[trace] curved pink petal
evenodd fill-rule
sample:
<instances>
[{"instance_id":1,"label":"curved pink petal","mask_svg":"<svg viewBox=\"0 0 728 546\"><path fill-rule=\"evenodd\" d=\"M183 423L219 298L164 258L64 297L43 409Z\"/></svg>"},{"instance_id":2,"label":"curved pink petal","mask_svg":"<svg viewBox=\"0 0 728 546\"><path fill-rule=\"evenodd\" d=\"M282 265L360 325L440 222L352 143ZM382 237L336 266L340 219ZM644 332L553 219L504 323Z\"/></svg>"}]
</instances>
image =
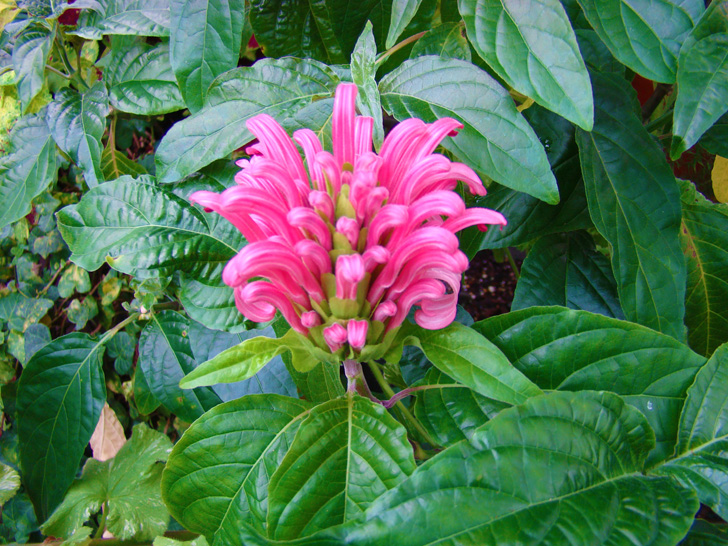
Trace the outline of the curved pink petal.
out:
<instances>
[{"instance_id":1,"label":"curved pink petal","mask_svg":"<svg viewBox=\"0 0 728 546\"><path fill-rule=\"evenodd\" d=\"M246 126L258 139L265 148L263 155L274 161L279 162L289 173L292 179L307 180L307 175L298 151L293 142L284 129L270 116L266 114L260 114L246 121Z\"/></svg>"},{"instance_id":2,"label":"curved pink petal","mask_svg":"<svg viewBox=\"0 0 728 546\"><path fill-rule=\"evenodd\" d=\"M442 227L454 233L471 226L496 225L506 226L507 222L504 216L500 213L491 209L483 208L472 208L466 210L456 217L450 218L443 223Z\"/></svg>"},{"instance_id":3,"label":"curved pink petal","mask_svg":"<svg viewBox=\"0 0 728 546\"><path fill-rule=\"evenodd\" d=\"M235 297L236 305L241 312L251 320L258 322L265 322L274 319L276 308L280 312L295 331L306 335L309 331L304 327L295 309L284 293L269 283L262 281L255 281L235 290Z\"/></svg>"},{"instance_id":4,"label":"curved pink petal","mask_svg":"<svg viewBox=\"0 0 728 546\"><path fill-rule=\"evenodd\" d=\"M353 167L355 162L355 119L356 115L355 106L356 96L358 91L356 85L343 83L336 88L332 119L332 139L334 156L340 169L347 163Z\"/></svg>"},{"instance_id":5,"label":"curved pink petal","mask_svg":"<svg viewBox=\"0 0 728 546\"><path fill-rule=\"evenodd\" d=\"M340 323L335 323L323 329L323 336L332 353L337 351L347 342L347 331Z\"/></svg>"},{"instance_id":6,"label":"curved pink petal","mask_svg":"<svg viewBox=\"0 0 728 546\"><path fill-rule=\"evenodd\" d=\"M357 350L359 350L363 348L366 342L366 338L369 324L367 320L350 320L347 325L348 342L351 347Z\"/></svg>"}]
</instances>

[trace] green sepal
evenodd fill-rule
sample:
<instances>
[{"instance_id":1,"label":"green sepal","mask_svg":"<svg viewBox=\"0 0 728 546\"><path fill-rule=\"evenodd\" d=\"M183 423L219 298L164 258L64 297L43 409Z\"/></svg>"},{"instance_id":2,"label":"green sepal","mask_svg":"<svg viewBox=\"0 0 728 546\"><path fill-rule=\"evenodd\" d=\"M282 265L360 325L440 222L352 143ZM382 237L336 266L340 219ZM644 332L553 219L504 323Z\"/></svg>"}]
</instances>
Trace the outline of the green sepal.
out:
<instances>
[{"instance_id":1,"label":"green sepal","mask_svg":"<svg viewBox=\"0 0 728 546\"><path fill-rule=\"evenodd\" d=\"M328 300L331 308L332 314L339 319L352 319L358 317L360 304L355 300L333 297Z\"/></svg>"}]
</instances>

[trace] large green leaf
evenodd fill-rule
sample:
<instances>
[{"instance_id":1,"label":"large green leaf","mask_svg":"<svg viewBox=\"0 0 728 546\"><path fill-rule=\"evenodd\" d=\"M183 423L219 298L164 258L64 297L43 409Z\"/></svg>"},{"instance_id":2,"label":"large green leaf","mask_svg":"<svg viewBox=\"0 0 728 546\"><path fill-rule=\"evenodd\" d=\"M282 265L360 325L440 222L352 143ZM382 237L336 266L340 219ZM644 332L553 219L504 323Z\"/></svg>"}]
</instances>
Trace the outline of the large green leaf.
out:
<instances>
[{"instance_id":1,"label":"large green leaf","mask_svg":"<svg viewBox=\"0 0 728 546\"><path fill-rule=\"evenodd\" d=\"M444 58L455 58L470 62L472 58L469 44L463 33L463 26L462 22L447 22L435 26L419 39L415 43L410 54L410 58L428 55L438 55Z\"/></svg>"},{"instance_id":2,"label":"large green leaf","mask_svg":"<svg viewBox=\"0 0 728 546\"><path fill-rule=\"evenodd\" d=\"M172 67L187 107L193 112L200 110L205 102L208 88L214 79L221 74L236 67L240 51L244 20L246 13L246 3L241 0L170 0L171 18L170 49Z\"/></svg>"},{"instance_id":3,"label":"large green leaf","mask_svg":"<svg viewBox=\"0 0 728 546\"><path fill-rule=\"evenodd\" d=\"M106 528L119 540L135 539L141 541L152 539L167 529L169 515L161 497L160 483L164 464L172 449L172 444L167 436L150 428L144 424L134 426L131 439L124 444L113 458L102 462L91 458L86 462L81 477L73 484L62 502L41 528L45 535L69 538L94 514L103 509L106 515Z\"/></svg>"},{"instance_id":4,"label":"large green leaf","mask_svg":"<svg viewBox=\"0 0 728 546\"><path fill-rule=\"evenodd\" d=\"M30 325L37 323L42 319L53 306L53 301L45 298L30 298L19 292L14 292L0 297L0 319L7 322L10 329L20 332L25 332Z\"/></svg>"},{"instance_id":5,"label":"large green leaf","mask_svg":"<svg viewBox=\"0 0 728 546\"><path fill-rule=\"evenodd\" d=\"M675 81L678 54L683 42L704 9L703 0L578 0L590 24L615 57L630 68L648 79L671 84Z\"/></svg>"},{"instance_id":6,"label":"large green leaf","mask_svg":"<svg viewBox=\"0 0 728 546\"><path fill-rule=\"evenodd\" d=\"M180 290L178 296L185 309L191 318L213 328L235 333L245 331L245 318L236 307L234 299L233 290L222 281L222 270L225 264L219 264L216 270L211 271L205 278L196 278L185 275L181 276Z\"/></svg>"},{"instance_id":7,"label":"large green leaf","mask_svg":"<svg viewBox=\"0 0 728 546\"><path fill-rule=\"evenodd\" d=\"M103 347L86 334L74 333L56 339L35 353L24 369L19 381L17 400L17 422L21 451L21 467L24 486L32 500L39 520L45 520L62 499L77 472L79 463L99 418L106 399L106 389L102 366Z\"/></svg>"},{"instance_id":8,"label":"large green leaf","mask_svg":"<svg viewBox=\"0 0 728 546\"><path fill-rule=\"evenodd\" d=\"M86 193L78 204L62 209L57 215L58 227L73 253L71 259L78 265L88 270L96 270L105 262L119 271L143 278L169 276L179 271L196 278L207 279L220 273L218 266L229 261L243 244L243 238L231 224L217 221L164 188L125 177L102 185Z\"/></svg>"},{"instance_id":9,"label":"large green leaf","mask_svg":"<svg viewBox=\"0 0 728 546\"><path fill-rule=\"evenodd\" d=\"M385 48L389 49L393 47L398 39L417 12L423 0L392 0L391 5L391 12L390 23L385 42Z\"/></svg>"},{"instance_id":10,"label":"large green leaf","mask_svg":"<svg viewBox=\"0 0 728 546\"><path fill-rule=\"evenodd\" d=\"M292 116L300 109L317 99L331 95L340 80L329 67L315 61L288 58L278 60L272 59L259 61L253 66L230 71L216 80L209 90L205 107L198 112L174 125L161 141L156 155L157 175L162 182L175 181L224 156L253 139L245 124L248 119L260 113L267 113L281 122Z\"/></svg>"},{"instance_id":11,"label":"large green leaf","mask_svg":"<svg viewBox=\"0 0 728 546\"><path fill-rule=\"evenodd\" d=\"M728 157L728 114L725 114L707 131L699 141L700 145L711 153L725 157Z\"/></svg>"},{"instance_id":12,"label":"large green leaf","mask_svg":"<svg viewBox=\"0 0 728 546\"><path fill-rule=\"evenodd\" d=\"M379 86L383 108L400 120L415 116L429 123L443 117L452 117L462 122L464 127L456 137L443 141L442 146L461 160L505 186L527 193L551 204L559 202L557 183L549 167L545 151L534 132L518 111L508 93L485 72L464 61L428 56L407 61L382 79Z\"/></svg>"},{"instance_id":13,"label":"large green leaf","mask_svg":"<svg viewBox=\"0 0 728 546\"><path fill-rule=\"evenodd\" d=\"M101 169L102 137L104 133L109 106L106 88L101 82L97 82L92 88L81 94L68 87L60 90L48 107L46 119L54 140L60 149L69 155L74 162L83 170L86 183L91 189L105 180Z\"/></svg>"},{"instance_id":14,"label":"large green leaf","mask_svg":"<svg viewBox=\"0 0 728 546\"><path fill-rule=\"evenodd\" d=\"M634 110L634 92L623 79L594 73L594 82L596 113L594 129L590 134L577 129L577 137L590 214L596 227L612 246L612 267L617 283L621 306L627 318L683 340L686 336L683 323L686 274L685 263L678 238L681 214L679 190L662 151L646 131Z\"/></svg>"},{"instance_id":15,"label":"large green leaf","mask_svg":"<svg viewBox=\"0 0 728 546\"><path fill-rule=\"evenodd\" d=\"M679 544L681 546L728 546L728 530L724 524L712 524L704 520L696 519L688 534Z\"/></svg>"},{"instance_id":16,"label":"large green leaf","mask_svg":"<svg viewBox=\"0 0 728 546\"><path fill-rule=\"evenodd\" d=\"M178 382L196 367L189 340L189 320L175 311L164 311L153 316L140 335L139 344L139 364L152 392L164 407L185 421L192 422L208 410L220 403L219 397L210 389L205 387L193 390L181 390Z\"/></svg>"},{"instance_id":17,"label":"large green leaf","mask_svg":"<svg viewBox=\"0 0 728 546\"><path fill-rule=\"evenodd\" d=\"M81 14L78 22L77 29L74 33L86 39L99 40L106 34L115 35L123 35L164 37L169 35L170 19L169 0L99 0L97 9L92 12L86 11Z\"/></svg>"},{"instance_id":18,"label":"large green leaf","mask_svg":"<svg viewBox=\"0 0 728 546\"><path fill-rule=\"evenodd\" d=\"M705 359L672 338L639 325L594 314L557 307L535 307L499 316L477 323L473 327L500 348L517 369L542 388L574 391L585 390L608 390L616 393L644 413L655 432L658 444L650 456L650 464L671 456L676 442L679 416L687 390Z\"/></svg>"},{"instance_id":19,"label":"large green leaf","mask_svg":"<svg viewBox=\"0 0 728 546\"><path fill-rule=\"evenodd\" d=\"M182 109L185 105L170 65L169 45L163 42L153 46L142 42L118 41L119 47L113 48L108 65L104 71L104 79L109 88L109 96L111 103L115 108L124 112L141 115L158 115Z\"/></svg>"},{"instance_id":20,"label":"large green leaf","mask_svg":"<svg viewBox=\"0 0 728 546\"><path fill-rule=\"evenodd\" d=\"M0 161L0 226L5 226L22 218L30 212L32 200L46 189L57 178L56 155L55 144L48 129L44 114L23 116L16 122L10 135L5 155Z\"/></svg>"},{"instance_id":21,"label":"large green leaf","mask_svg":"<svg viewBox=\"0 0 728 546\"><path fill-rule=\"evenodd\" d=\"M459 0L458 5L466 25L468 37L478 53L501 78L515 89L587 130L591 130L593 123L593 105L591 83L572 28L565 11L559 0L539 0L528 2L521 2L517 0Z\"/></svg>"},{"instance_id":22,"label":"large green leaf","mask_svg":"<svg viewBox=\"0 0 728 546\"><path fill-rule=\"evenodd\" d=\"M723 518L728 518L728 409L726 402L728 395L728 343L718 348L708 362L697 374L694 384L690 387L680 419L676 456L657 469L657 473L671 475L684 484L695 489L701 502L707 505Z\"/></svg>"},{"instance_id":23,"label":"large green leaf","mask_svg":"<svg viewBox=\"0 0 728 546\"><path fill-rule=\"evenodd\" d=\"M529 252L522 266L511 309L516 310L542 305L559 305L575 309L580 309L616 318L624 318L618 299L616 285L608 259L601 254L595 251L593 239L584 231L556 234L543 237L536 242Z\"/></svg>"},{"instance_id":24,"label":"large green leaf","mask_svg":"<svg viewBox=\"0 0 728 546\"><path fill-rule=\"evenodd\" d=\"M446 328L439 330L426 330L418 328L408 344L413 344L419 347L431 363L441 371L485 397L509 404L520 404L530 397L541 394L541 390L517 370L499 349L476 331L459 323L455 322Z\"/></svg>"},{"instance_id":25,"label":"large green leaf","mask_svg":"<svg viewBox=\"0 0 728 546\"><path fill-rule=\"evenodd\" d=\"M688 343L694 350L708 357L722 343L728 341L728 310L723 303L728 300L728 207L711 203L699 194L691 182L681 182L683 189L682 199L683 213L683 220L680 238L687 261L688 271L685 320L688 328Z\"/></svg>"},{"instance_id":26,"label":"large green leaf","mask_svg":"<svg viewBox=\"0 0 728 546\"><path fill-rule=\"evenodd\" d=\"M728 109L728 17L726 13L728 5L724 0L712 3L686 41L678 57L677 77L678 95L675 103L671 152L673 159L678 157L686 150L692 147L700 138Z\"/></svg>"},{"instance_id":27,"label":"large green leaf","mask_svg":"<svg viewBox=\"0 0 728 546\"><path fill-rule=\"evenodd\" d=\"M43 88L45 67L51 47L51 34L47 27L34 23L25 27L15 39L12 54L13 69L16 75L17 88L23 112L27 111L30 104Z\"/></svg>"},{"instance_id":28,"label":"large green leaf","mask_svg":"<svg viewBox=\"0 0 728 546\"><path fill-rule=\"evenodd\" d=\"M351 56L351 72L353 81L358 87L357 104L362 115L374 118L373 139L375 149L379 150L384 139L384 133L381 104L378 86L375 77L377 68L375 63L377 50L371 23L367 22L365 28L356 44Z\"/></svg>"},{"instance_id":29,"label":"large green leaf","mask_svg":"<svg viewBox=\"0 0 728 546\"><path fill-rule=\"evenodd\" d=\"M137 177L148 173L141 164L131 160L122 152L111 147L109 142L104 149L101 156L100 165L104 180L115 180L123 176L128 176Z\"/></svg>"},{"instance_id":30,"label":"large green leaf","mask_svg":"<svg viewBox=\"0 0 728 546\"><path fill-rule=\"evenodd\" d=\"M289 539L312 534L318 531L357 518L377 497L405 480L416 469L412 449L407 441L405 429L380 405L363 398L350 394L344 398L333 400L314 408L300 427L288 451L270 480L267 525L269 536L278 539Z\"/></svg>"},{"instance_id":31,"label":"large green leaf","mask_svg":"<svg viewBox=\"0 0 728 546\"><path fill-rule=\"evenodd\" d=\"M242 521L263 529L268 505L268 484L271 476L285 455L302 421L309 414L310 406L307 402L273 394L248 396L219 405L195 422L184 434L173 450L163 476L162 485L163 495L172 515L189 530L226 542L226 537L235 535Z\"/></svg>"}]
</instances>

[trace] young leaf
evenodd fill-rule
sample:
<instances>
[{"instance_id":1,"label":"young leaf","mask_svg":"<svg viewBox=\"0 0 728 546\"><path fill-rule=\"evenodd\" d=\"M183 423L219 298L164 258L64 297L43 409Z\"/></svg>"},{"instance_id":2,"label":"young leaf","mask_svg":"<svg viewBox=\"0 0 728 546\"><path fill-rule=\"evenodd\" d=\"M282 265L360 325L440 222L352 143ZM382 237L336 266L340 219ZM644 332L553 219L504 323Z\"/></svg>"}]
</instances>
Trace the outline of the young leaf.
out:
<instances>
[{"instance_id":1,"label":"young leaf","mask_svg":"<svg viewBox=\"0 0 728 546\"><path fill-rule=\"evenodd\" d=\"M163 464L167 459L172 448L171 441L165 435L139 423L134 427L131 438L112 459L102 462L92 458L86 462L81 477L72 485L63 501L41 528L45 535L69 538L95 513L102 509L106 512L106 528L119 540L135 539L139 541L150 540L167 529L169 516L161 497L160 486Z\"/></svg>"},{"instance_id":2,"label":"young leaf","mask_svg":"<svg viewBox=\"0 0 728 546\"><path fill-rule=\"evenodd\" d=\"M457 137L443 141L442 146L461 160L500 183L516 190L525 192L551 204L559 202L558 189L543 147L529 125L517 110L508 93L485 72L464 61L427 56L407 61L383 78L379 86L382 104L386 110L400 120L416 116L428 122L447 116L460 120L464 126Z\"/></svg>"},{"instance_id":3,"label":"young leaf","mask_svg":"<svg viewBox=\"0 0 728 546\"><path fill-rule=\"evenodd\" d=\"M379 150L384 139L384 134L380 96L375 78L376 72L375 58L377 50L371 24L368 20L366 25L356 44L351 57L351 72L353 81L358 87L357 104L362 115L374 118L373 141L375 149Z\"/></svg>"},{"instance_id":4,"label":"young leaf","mask_svg":"<svg viewBox=\"0 0 728 546\"><path fill-rule=\"evenodd\" d=\"M407 441L405 429L381 406L361 397L350 395L315 407L301 425L288 451L270 480L267 525L269 536L279 540L291 539L312 534L319 530L355 519L378 497L405 480L415 469L412 449Z\"/></svg>"},{"instance_id":5,"label":"young leaf","mask_svg":"<svg viewBox=\"0 0 728 546\"><path fill-rule=\"evenodd\" d=\"M51 47L51 34L49 29L37 23L31 23L22 30L15 39L12 55L13 69L16 75L18 94L22 104L22 111L26 112L34 98L41 92L44 84L45 67Z\"/></svg>"},{"instance_id":6,"label":"young leaf","mask_svg":"<svg viewBox=\"0 0 728 546\"><path fill-rule=\"evenodd\" d=\"M101 366L104 348L86 334L75 333L58 338L39 350L27 364L19 380L17 402L17 421L20 446L20 461L25 489L32 500L40 520L45 520L54 508L60 503L77 472L79 463L95 427L106 399L105 381Z\"/></svg>"},{"instance_id":7,"label":"young leaf","mask_svg":"<svg viewBox=\"0 0 728 546\"><path fill-rule=\"evenodd\" d=\"M596 227L612 246L612 267L617 283L621 306L627 319L650 327L681 340L686 337L683 323L686 274L685 263L678 238L681 213L679 190L662 151L646 131L634 111L633 90L620 78L595 73L593 77L595 94L596 113L594 130L590 134L577 129L577 137L590 214Z\"/></svg>"},{"instance_id":8,"label":"young leaf","mask_svg":"<svg viewBox=\"0 0 728 546\"><path fill-rule=\"evenodd\" d=\"M302 421L310 411L310 403L278 395L269 394L248 396L219 405L197 420L184 434L172 451L162 479L162 494L171 514L186 528L224 542L228 536L235 536L241 523L247 522L263 530L268 503L268 485L270 477L285 455Z\"/></svg>"},{"instance_id":9,"label":"young leaf","mask_svg":"<svg viewBox=\"0 0 728 546\"><path fill-rule=\"evenodd\" d=\"M513 0L500 0L496 2L484 0L459 0L458 5L466 25L468 38L478 53L500 77L516 90L532 98L538 103L568 119L586 130L591 130L594 116L591 83L572 28L565 11L559 0L540 0L525 3Z\"/></svg>"}]
</instances>

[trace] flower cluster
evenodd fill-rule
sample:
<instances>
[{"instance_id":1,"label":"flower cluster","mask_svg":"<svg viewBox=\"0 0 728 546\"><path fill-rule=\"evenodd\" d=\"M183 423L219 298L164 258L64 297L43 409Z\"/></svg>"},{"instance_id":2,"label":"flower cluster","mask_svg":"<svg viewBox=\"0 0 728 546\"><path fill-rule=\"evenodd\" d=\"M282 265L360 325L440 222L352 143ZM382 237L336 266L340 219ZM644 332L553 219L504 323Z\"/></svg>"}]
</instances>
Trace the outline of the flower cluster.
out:
<instances>
[{"instance_id":1,"label":"flower cluster","mask_svg":"<svg viewBox=\"0 0 728 546\"><path fill-rule=\"evenodd\" d=\"M414 305L419 307L413 318L422 328L438 329L449 325L455 316L461 276L468 265L467 257L458 248L456 232L472 225L506 224L502 214L485 208L466 209L463 200L454 190L459 180L474 194L485 195L485 188L472 169L433 152L444 137L454 136L462 124L446 117L431 124L412 118L399 123L386 138L378 155L372 151L373 118L355 115L356 85L343 83L336 90L332 123L333 154L325 150L313 131L301 128L292 135L306 160L281 126L272 117L261 113L246 124L259 141L246 149L252 158L237 162L242 169L236 176L237 185L219 194L206 191L195 192L190 199L230 220L249 242L225 267L222 280L234 289L236 306L250 321L269 321L279 310L293 329L339 359L359 358L364 347L375 346L401 325Z\"/></svg>"}]
</instances>

